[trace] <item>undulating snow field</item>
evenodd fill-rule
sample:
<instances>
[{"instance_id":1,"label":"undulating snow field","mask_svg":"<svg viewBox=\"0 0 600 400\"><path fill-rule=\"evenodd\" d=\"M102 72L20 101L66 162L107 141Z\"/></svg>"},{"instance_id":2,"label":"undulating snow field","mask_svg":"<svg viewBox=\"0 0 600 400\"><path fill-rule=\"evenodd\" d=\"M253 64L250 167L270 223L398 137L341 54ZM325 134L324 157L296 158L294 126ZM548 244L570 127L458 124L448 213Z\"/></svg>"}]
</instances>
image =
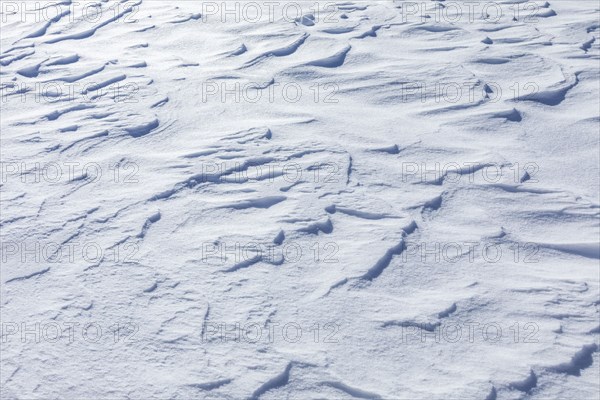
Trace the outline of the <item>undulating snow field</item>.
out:
<instances>
[{"instance_id":1,"label":"undulating snow field","mask_svg":"<svg viewBox=\"0 0 600 400\"><path fill-rule=\"evenodd\" d=\"M313 1L1 1L1 23L1 395L2 399L466 399L598 399L600 394L599 245L600 4L595 0L469 2L368 0L339 2Z\"/></svg>"}]
</instances>

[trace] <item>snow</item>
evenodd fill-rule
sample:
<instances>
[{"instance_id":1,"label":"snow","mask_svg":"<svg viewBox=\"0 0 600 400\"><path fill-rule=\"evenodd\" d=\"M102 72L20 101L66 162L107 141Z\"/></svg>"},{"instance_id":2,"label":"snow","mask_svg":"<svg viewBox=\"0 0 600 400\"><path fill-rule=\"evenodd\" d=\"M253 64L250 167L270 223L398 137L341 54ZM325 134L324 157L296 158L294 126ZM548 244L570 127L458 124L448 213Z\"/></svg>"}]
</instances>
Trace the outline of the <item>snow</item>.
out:
<instances>
[{"instance_id":1,"label":"snow","mask_svg":"<svg viewBox=\"0 0 600 400\"><path fill-rule=\"evenodd\" d=\"M246 2L145 0L84 2L2 1L0 45L1 135L1 398L19 398L486 399L596 399L599 391L600 280L599 9L597 1L408 2L387 0Z\"/></svg>"}]
</instances>

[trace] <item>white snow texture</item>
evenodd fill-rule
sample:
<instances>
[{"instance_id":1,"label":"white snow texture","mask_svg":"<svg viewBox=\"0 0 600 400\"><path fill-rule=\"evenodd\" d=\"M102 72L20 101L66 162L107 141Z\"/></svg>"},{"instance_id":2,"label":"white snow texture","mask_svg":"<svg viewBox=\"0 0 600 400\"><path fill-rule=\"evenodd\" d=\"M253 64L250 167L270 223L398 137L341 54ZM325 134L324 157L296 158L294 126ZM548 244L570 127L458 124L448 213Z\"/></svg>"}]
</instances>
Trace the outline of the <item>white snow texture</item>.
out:
<instances>
[{"instance_id":1,"label":"white snow texture","mask_svg":"<svg viewBox=\"0 0 600 400\"><path fill-rule=\"evenodd\" d=\"M1 364L1 399L589 399L599 399L600 145L600 5L597 0L408 1L396 0L317 1L83 0L2 1L0 13L1 170Z\"/></svg>"}]
</instances>

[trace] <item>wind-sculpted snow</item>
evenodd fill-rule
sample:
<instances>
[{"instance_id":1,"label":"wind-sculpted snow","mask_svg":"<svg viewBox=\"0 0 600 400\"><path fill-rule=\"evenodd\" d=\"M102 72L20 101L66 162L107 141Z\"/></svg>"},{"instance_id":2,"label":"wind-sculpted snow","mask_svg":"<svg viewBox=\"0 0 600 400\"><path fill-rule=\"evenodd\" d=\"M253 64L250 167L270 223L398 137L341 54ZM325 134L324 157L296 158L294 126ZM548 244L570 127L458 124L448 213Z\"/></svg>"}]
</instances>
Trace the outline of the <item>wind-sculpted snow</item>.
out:
<instances>
[{"instance_id":1,"label":"wind-sculpted snow","mask_svg":"<svg viewBox=\"0 0 600 400\"><path fill-rule=\"evenodd\" d=\"M593 399L599 393L600 182L599 9L596 1L477 2L376 0L322 2L120 1L39 1L2 1L0 42L1 146L0 386L2 398L412 399Z\"/></svg>"}]
</instances>

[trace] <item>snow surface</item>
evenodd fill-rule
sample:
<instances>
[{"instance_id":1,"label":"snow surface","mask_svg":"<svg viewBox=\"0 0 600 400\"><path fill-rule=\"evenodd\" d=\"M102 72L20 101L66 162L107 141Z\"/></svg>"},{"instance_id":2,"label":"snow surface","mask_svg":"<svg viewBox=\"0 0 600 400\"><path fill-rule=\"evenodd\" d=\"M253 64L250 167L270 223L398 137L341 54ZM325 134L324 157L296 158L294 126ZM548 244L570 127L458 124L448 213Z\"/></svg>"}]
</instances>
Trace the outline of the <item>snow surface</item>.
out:
<instances>
[{"instance_id":1,"label":"snow surface","mask_svg":"<svg viewBox=\"0 0 600 400\"><path fill-rule=\"evenodd\" d=\"M256 3L146 0L85 2L2 2L1 50L2 136L1 398L131 398L284 399L597 399L599 391L599 66L599 3L592 0L476 3L471 14L465 2L352 1Z\"/></svg>"}]
</instances>

